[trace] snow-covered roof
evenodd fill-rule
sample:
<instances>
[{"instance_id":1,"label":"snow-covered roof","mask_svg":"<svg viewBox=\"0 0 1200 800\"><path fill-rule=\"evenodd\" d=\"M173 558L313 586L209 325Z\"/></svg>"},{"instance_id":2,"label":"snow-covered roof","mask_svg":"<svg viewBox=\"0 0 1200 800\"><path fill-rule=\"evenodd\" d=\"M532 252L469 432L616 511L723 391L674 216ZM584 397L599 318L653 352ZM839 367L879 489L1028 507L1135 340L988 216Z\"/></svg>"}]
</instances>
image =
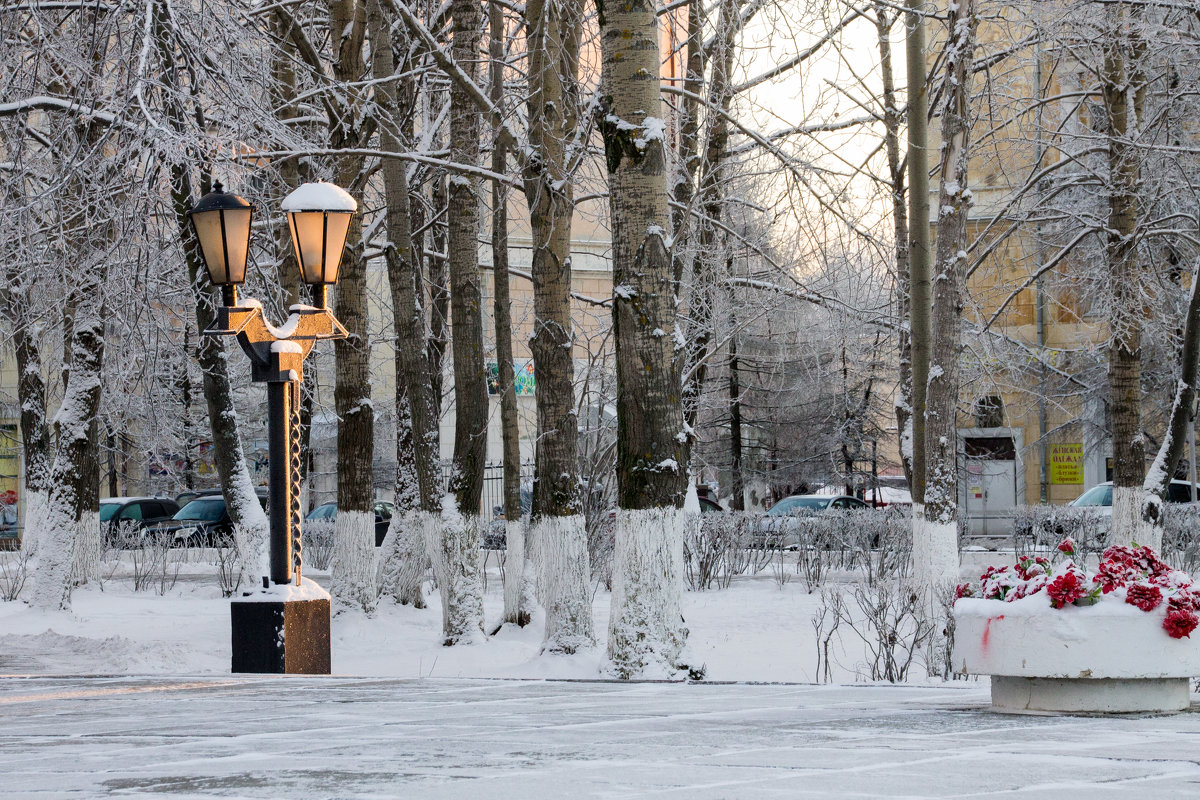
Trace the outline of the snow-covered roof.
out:
<instances>
[{"instance_id":1,"label":"snow-covered roof","mask_svg":"<svg viewBox=\"0 0 1200 800\"><path fill-rule=\"evenodd\" d=\"M323 181L304 183L293 191L283 200L282 209L286 212L328 210L333 211L353 212L357 210L357 203L349 193L334 184Z\"/></svg>"}]
</instances>

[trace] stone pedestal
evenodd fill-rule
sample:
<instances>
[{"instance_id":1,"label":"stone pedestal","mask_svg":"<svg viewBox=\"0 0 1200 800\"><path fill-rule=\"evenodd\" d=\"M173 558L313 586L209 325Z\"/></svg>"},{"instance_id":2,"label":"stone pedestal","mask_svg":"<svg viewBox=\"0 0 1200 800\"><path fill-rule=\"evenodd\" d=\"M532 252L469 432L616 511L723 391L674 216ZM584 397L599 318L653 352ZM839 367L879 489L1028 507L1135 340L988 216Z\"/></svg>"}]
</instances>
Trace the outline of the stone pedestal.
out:
<instances>
[{"instance_id":1,"label":"stone pedestal","mask_svg":"<svg viewBox=\"0 0 1200 800\"><path fill-rule=\"evenodd\" d=\"M960 599L955 606L954 664L961 673L992 675L992 707L998 710L1013 712L1112 713L1181 711L1190 706L1190 679L1200 674L1200 637L1172 639L1162 627L1166 606L1148 613L1114 598L1089 606L1054 609L1043 592L1011 603L992 600Z\"/></svg>"},{"instance_id":2,"label":"stone pedestal","mask_svg":"<svg viewBox=\"0 0 1200 800\"><path fill-rule=\"evenodd\" d=\"M331 674L330 626L331 610L329 596L298 599L284 599L280 593L269 590L235 599L231 604L232 642L232 673L311 674Z\"/></svg>"}]
</instances>

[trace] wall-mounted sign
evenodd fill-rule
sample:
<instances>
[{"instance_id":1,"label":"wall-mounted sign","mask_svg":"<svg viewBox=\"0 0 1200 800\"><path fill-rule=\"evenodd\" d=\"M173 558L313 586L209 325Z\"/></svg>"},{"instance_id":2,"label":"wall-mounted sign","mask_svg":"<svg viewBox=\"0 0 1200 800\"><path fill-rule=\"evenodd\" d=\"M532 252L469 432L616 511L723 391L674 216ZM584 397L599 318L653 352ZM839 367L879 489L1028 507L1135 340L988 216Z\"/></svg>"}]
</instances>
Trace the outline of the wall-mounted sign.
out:
<instances>
[{"instance_id":1,"label":"wall-mounted sign","mask_svg":"<svg viewBox=\"0 0 1200 800\"><path fill-rule=\"evenodd\" d=\"M1082 443L1073 443L1069 444L1049 444L1049 476L1051 484L1060 485L1082 485L1084 481L1084 473L1083 460L1084 453Z\"/></svg>"},{"instance_id":2,"label":"wall-mounted sign","mask_svg":"<svg viewBox=\"0 0 1200 800\"><path fill-rule=\"evenodd\" d=\"M533 361L528 359L514 361L514 381L517 396L531 396L535 394L536 384ZM489 395L496 395L500 394L499 367L497 362L487 362L487 383Z\"/></svg>"}]
</instances>

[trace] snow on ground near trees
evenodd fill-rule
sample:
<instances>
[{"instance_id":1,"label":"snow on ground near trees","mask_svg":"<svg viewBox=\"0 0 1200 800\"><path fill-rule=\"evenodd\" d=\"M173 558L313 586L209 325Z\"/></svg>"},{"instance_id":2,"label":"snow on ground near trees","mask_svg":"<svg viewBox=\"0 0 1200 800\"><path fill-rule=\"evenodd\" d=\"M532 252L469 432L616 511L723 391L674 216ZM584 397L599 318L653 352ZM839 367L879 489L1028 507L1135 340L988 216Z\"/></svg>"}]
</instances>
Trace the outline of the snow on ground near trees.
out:
<instances>
[{"instance_id":1,"label":"snow on ground near trees","mask_svg":"<svg viewBox=\"0 0 1200 800\"><path fill-rule=\"evenodd\" d=\"M229 600L221 599L213 569L194 551L174 587L162 597L152 591L132 592L128 555L103 583L74 591L71 612L38 612L19 602L0 603L0 674L138 674L167 675L227 673L230 666ZM426 584L427 609L418 610L383 600L371 618L354 610L337 615L333 622L332 658L334 674L396 677L513 678L598 678L604 657L604 646L570 656L540 654L545 621L539 609L525 629L510 626L481 644L443 648L440 596ZM767 570L755 576L735 578L728 590L684 593L683 614L690 632L688 663L705 664L709 680L807 682L815 679L816 655L811 617L820 604L820 592L809 594L795 575L782 589ZM488 634L501 623L503 608L502 585L495 552L489 554L486 568L485 615ZM851 683L860 677L863 652L847 637L835 658L834 680ZM611 596L601 588L593 595L595 630L608 630ZM327 587L329 573L306 569L304 575Z\"/></svg>"}]
</instances>

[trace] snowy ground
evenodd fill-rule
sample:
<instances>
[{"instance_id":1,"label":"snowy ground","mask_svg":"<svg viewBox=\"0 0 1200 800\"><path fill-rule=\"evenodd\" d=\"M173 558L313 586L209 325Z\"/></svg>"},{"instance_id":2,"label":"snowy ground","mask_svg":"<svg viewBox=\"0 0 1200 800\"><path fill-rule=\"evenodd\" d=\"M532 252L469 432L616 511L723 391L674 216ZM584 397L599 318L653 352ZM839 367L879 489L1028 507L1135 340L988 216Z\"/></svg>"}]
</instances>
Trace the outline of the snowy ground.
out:
<instances>
[{"instance_id":1,"label":"snowy ground","mask_svg":"<svg viewBox=\"0 0 1200 800\"><path fill-rule=\"evenodd\" d=\"M980 684L935 687L629 684L574 682L323 678L10 678L0 683L0 791L6 799L117 796L345 798L650 798L1033 798L1195 798L1200 791L1196 743L1200 715L1124 718L1001 716L982 710L987 694Z\"/></svg>"},{"instance_id":2,"label":"snowy ground","mask_svg":"<svg viewBox=\"0 0 1200 800\"><path fill-rule=\"evenodd\" d=\"M122 564L108 566L102 585L76 589L70 613L37 613L21 602L0 603L0 674L118 674L163 675L228 674L230 662L229 600L220 598L213 567L193 553L172 589L161 597L153 591L133 591L129 555ZM539 655L544 623L539 613L526 629L508 627L482 645L447 648L440 646L441 613L437 591L426 592L429 608L421 611L387 602L371 618L353 613L334 617L332 651L334 674L407 678L535 678L594 679L600 677L611 597L601 589L594 597L595 628L602 639L595 651L568 657ZM809 593L795 574L781 587L768 568L754 576L736 578L728 590L685 593L683 610L690 633L690 663L704 664L710 680L809 682L816 678L816 649L811 619L820 602L820 593ZM834 680L850 683L862 678L863 647L849 638L835 654ZM502 616L502 582L492 554L484 602L490 634ZM328 586L326 574L310 570L304 574Z\"/></svg>"},{"instance_id":3,"label":"snowy ground","mask_svg":"<svg viewBox=\"0 0 1200 800\"><path fill-rule=\"evenodd\" d=\"M685 595L693 658L709 667L707 684L622 684L599 681L603 649L570 657L539 656L540 628L506 629L483 645L442 648L436 592L424 612L387 604L372 619L353 614L334 618L334 677L304 678L229 675L229 601L220 599L210 564L183 563L179 580L165 596L132 591L126 565L113 565L102 585L78 590L70 614L36 614L21 602L0 604L0 798L92 797L102 795L233 797L609 798L884 797L1200 797L1200 714L1111 718L1004 716L987 711L987 681L893 685L860 683L862 651L845 644L837 653L836 685L813 685L815 658L811 617L821 601L796 578L780 587L769 572L736 580L728 590ZM500 581L493 564L485 597L489 624L501 614ZM608 595L595 596L597 631L607 627Z\"/></svg>"}]
</instances>

